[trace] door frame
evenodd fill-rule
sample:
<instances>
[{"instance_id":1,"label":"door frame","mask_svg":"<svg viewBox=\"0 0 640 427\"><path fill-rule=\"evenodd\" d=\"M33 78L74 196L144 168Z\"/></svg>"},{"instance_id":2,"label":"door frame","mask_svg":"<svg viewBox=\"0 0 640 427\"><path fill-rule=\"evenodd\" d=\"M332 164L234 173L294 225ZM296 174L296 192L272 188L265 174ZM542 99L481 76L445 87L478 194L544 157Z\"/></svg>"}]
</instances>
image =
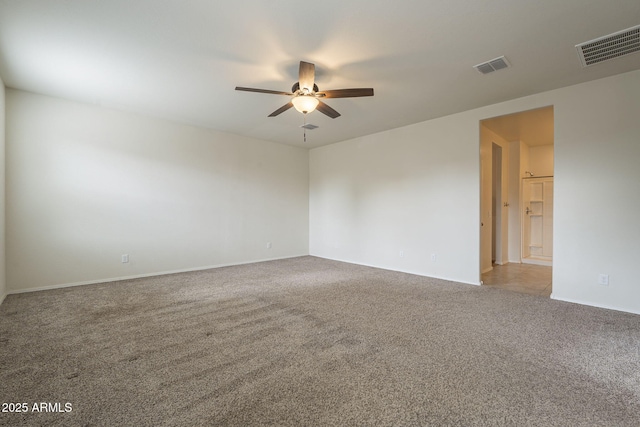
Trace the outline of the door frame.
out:
<instances>
[{"instance_id":1,"label":"door frame","mask_svg":"<svg viewBox=\"0 0 640 427\"><path fill-rule=\"evenodd\" d=\"M506 251L502 253L505 263L522 263L522 222L521 213L524 209L521 190L523 174L528 167L528 158L523 160L522 145L529 146L523 139L523 128L515 129L504 125L504 121L495 122L491 125L485 123L496 119L517 120L524 114L545 110L552 112L550 126L555 136L555 117L554 104L524 110L510 112L480 119L479 124L479 148L480 176L479 195L480 207L478 224L479 234L479 282L481 283L483 274L492 270L492 266L487 264L487 251L491 252L491 248L487 249L487 240L492 237L491 222L486 199L486 188L488 162L492 162L492 157L486 142L492 143L493 135L499 136L499 140L507 144L497 143L503 148L503 162L507 161L507 170L503 169L502 179L506 180L507 190L503 187L502 201L507 225L502 227L506 235L507 246ZM504 151L506 146L508 149L506 156ZM541 124L537 123L534 128L538 128ZM555 145L553 139L551 144Z\"/></svg>"}]
</instances>

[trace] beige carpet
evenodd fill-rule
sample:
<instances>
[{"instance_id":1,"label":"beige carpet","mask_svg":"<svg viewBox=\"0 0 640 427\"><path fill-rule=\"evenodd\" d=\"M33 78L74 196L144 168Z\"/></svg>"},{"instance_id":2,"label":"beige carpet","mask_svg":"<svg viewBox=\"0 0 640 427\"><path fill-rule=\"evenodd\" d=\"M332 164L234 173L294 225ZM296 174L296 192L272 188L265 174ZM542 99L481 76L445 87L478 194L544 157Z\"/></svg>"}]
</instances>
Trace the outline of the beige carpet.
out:
<instances>
[{"instance_id":1,"label":"beige carpet","mask_svg":"<svg viewBox=\"0 0 640 427\"><path fill-rule=\"evenodd\" d=\"M502 290L471 286L310 257L34 293L10 295L0 307L0 402L28 403L29 413L0 413L0 425L48 425L71 426L143 425L410 426L637 426L640 422L640 316L576 305ZM71 403L71 412L35 413L30 409L35 402L49 402L52 410Z\"/></svg>"}]
</instances>

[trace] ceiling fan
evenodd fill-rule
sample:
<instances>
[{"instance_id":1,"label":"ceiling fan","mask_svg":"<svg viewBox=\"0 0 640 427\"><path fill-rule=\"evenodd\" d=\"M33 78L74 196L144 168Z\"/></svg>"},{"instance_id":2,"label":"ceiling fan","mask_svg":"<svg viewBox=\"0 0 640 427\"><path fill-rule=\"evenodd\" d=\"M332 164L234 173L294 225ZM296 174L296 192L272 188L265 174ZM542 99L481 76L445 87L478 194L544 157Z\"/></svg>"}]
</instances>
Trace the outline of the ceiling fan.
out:
<instances>
[{"instance_id":1,"label":"ceiling fan","mask_svg":"<svg viewBox=\"0 0 640 427\"><path fill-rule=\"evenodd\" d=\"M343 89L320 91L318 87L315 83L315 65L311 63L300 61L299 72L299 81L292 86L291 92L285 92L261 89L242 87L236 87L234 90L291 96L291 101L273 112L267 117L274 117L293 107L298 111L304 114L317 110L331 118L337 118L341 114L320 100L323 98L340 98L374 96L374 92L373 88L359 88Z\"/></svg>"}]
</instances>

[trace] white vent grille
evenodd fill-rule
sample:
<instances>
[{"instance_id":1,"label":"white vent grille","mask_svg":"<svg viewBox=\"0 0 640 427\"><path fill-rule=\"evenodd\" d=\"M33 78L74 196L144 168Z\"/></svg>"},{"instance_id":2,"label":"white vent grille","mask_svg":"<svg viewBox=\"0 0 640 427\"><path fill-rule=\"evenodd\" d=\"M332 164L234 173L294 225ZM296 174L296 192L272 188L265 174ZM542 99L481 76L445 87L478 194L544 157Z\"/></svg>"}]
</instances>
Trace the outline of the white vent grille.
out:
<instances>
[{"instance_id":1,"label":"white vent grille","mask_svg":"<svg viewBox=\"0 0 640 427\"><path fill-rule=\"evenodd\" d=\"M640 51L640 25L576 45L581 62L584 67Z\"/></svg>"},{"instance_id":2,"label":"white vent grille","mask_svg":"<svg viewBox=\"0 0 640 427\"><path fill-rule=\"evenodd\" d=\"M482 74L486 74L503 69L510 67L509 63L504 56L500 57L474 66L475 69Z\"/></svg>"},{"instance_id":3,"label":"white vent grille","mask_svg":"<svg viewBox=\"0 0 640 427\"><path fill-rule=\"evenodd\" d=\"M318 128L319 126L311 124L306 124L299 127L309 130L313 130Z\"/></svg>"}]
</instances>

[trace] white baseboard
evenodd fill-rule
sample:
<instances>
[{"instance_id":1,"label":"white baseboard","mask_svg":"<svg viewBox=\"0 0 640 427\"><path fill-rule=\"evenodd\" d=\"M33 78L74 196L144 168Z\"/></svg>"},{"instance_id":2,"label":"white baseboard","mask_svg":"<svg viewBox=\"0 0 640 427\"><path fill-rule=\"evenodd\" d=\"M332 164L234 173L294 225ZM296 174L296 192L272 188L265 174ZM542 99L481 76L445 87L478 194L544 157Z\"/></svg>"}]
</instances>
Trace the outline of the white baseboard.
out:
<instances>
[{"instance_id":1,"label":"white baseboard","mask_svg":"<svg viewBox=\"0 0 640 427\"><path fill-rule=\"evenodd\" d=\"M552 266L552 260L549 258L527 257L529 258L523 258L522 261L523 264L528 264L546 266Z\"/></svg>"},{"instance_id":2,"label":"white baseboard","mask_svg":"<svg viewBox=\"0 0 640 427\"><path fill-rule=\"evenodd\" d=\"M584 301L576 299L557 297L552 293L550 297L552 299L559 301L567 302L582 305L595 307L605 309L640 315L640 310L634 310L617 307L604 304L595 303L588 301Z\"/></svg>"},{"instance_id":3,"label":"white baseboard","mask_svg":"<svg viewBox=\"0 0 640 427\"><path fill-rule=\"evenodd\" d=\"M412 274L414 275L448 281L464 284L478 286L482 285L480 281L476 282L469 282L451 278L438 276L428 275L422 272L418 272L410 270L402 270L385 266L382 266L357 262L349 260L334 258L332 258L310 254L310 256L341 262L363 266L404 273Z\"/></svg>"},{"instance_id":4,"label":"white baseboard","mask_svg":"<svg viewBox=\"0 0 640 427\"><path fill-rule=\"evenodd\" d=\"M149 277L159 276L180 273L205 270L232 266L250 264L271 261L308 256L308 254L304 254L302 255L297 255L281 257L255 260L237 263L221 264L184 269L157 272L126 276L100 279L85 281L51 285L40 287L15 290L9 290L8 294L16 294L50 290L71 287L105 283Z\"/></svg>"},{"instance_id":5,"label":"white baseboard","mask_svg":"<svg viewBox=\"0 0 640 427\"><path fill-rule=\"evenodd\" d=\"M4 295L0 295L0 306L3 303L7 295L8 294L2 294Z\"/></svg>"}]
</instances>

